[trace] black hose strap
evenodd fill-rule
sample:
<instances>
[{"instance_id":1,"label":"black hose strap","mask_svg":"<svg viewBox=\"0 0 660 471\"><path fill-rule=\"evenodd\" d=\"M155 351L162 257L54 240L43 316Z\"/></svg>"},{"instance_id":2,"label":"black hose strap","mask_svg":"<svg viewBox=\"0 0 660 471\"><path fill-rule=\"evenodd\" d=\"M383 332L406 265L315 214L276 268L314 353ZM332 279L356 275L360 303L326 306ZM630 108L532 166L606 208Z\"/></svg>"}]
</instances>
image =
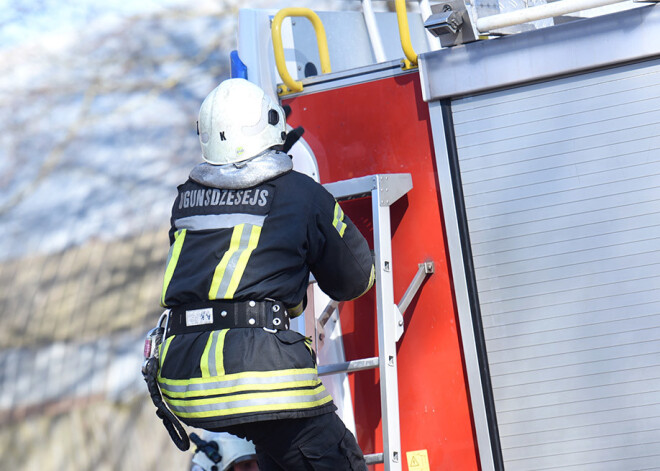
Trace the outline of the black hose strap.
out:
<instances>
[{"instance_id":1,"label":"black hose strap","mask_svg":"<svg viewBox=\"0 0 660 471\"><path fill-rule=\"evenodd\" d=\"M146 383L152 400L157 409L156 414L162 421L172 440L181 451L187 451L190 447L190 440L183 427L171 411L167 407L162 399L158 385L156 381L156 376L158 369L158 360L154 357L148 359L144 369L143 374Z\"/></svg>"}]
</instances>

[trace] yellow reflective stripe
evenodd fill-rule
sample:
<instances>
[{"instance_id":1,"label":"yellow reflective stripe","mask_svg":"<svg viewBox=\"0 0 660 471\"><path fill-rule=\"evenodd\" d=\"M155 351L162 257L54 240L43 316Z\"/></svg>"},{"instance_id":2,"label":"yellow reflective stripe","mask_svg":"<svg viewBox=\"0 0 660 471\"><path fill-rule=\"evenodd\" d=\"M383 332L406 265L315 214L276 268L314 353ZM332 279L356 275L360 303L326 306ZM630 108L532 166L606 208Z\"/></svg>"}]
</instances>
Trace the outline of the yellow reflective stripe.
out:
<instances>
[{"instance_id":1,"label":"yellow reflective stripe","mask_svg":"<svg viewBox=\"0 0 660 471\"><path fill-rule=\"evenodd\" d=\"M159 361L161 369L168 351L170 345L172 341L175 337L175 335L171 336L166 338L166 341L160 345L159 349L160 349L159 355L160 361ZM159 381L161 380L160 373L160 367L158 375Z\"/></svg>"},{"instance_id":2,"label":"yellow reflective stripe","mask_svg":"<svg viewBox=\"0 0 660 471\"><path fill-rule=\"evenodd\" d=\"M310 337L305 337L304 342L305 345L312 354L313 354L312 342L312 338Z\"/></svg>"},{"instance_id":3,"label":"yellow reflective stripe","mask_svg":"<svg viewBox=\"0 0 660 471\"><path fill-rule=\"evenodd\" d=\"M318 387L320 383L316 368L306 368L304 369L293 369L262 372L264 371L252 371L208 378L179 379L175 380L159 377L159 382L163 394L172 397L186 398L224 394L230 394L245 391L267 391L297 388Z\"/></svg>"},{"instance_id":4,"label":"yellow reflective stripe","mask_svg":"<svg viewBox=\"0 0 660 471\"><path fill-rule=\"evenodd\" d=\"M224 376L225 372L224 367L224 360L223 353L225 338L227 333L229 329L223 329L218 333L218 337L216 345L215 355L216 367L218 376Z\"/></svg>"},{"instance_id":5,"label":"yellow reflective stripe","mask_svg":"<svg viewBox=\"0 0 660 471\"><path fill-rule=\"evenodd\" d=\"M223 408L193 412L184 412L180 410L173 411L180 417L199 418L217 416L222 416L247 413L297 409L305 409L317 407L332 401L332 397L327 392L322 385L320 387L309 391L283 391L276 393L259 393L248 395L243 395L239 398L235 397L216 398L185 401L164 399L173 409L179 406L194 408L195 406L212 405L233 402L239 402L243 400L258 399L268 400L277 397L283 397L294 396L294 397L319 395L325 392L325 395L319 399L314 401L298 402L284 402L272 404L265 403L239 407L229 408Z\"/></svg>"},{"instance_id":6,"label":"yellow reflective stripe","mask_svg":"<svg viewBox=\"0 0 660 471\"><path fill-rule=\"evenodd\" d=\"M341 237L343 237L345 230L347 226L343 221L344 217L344 213L339 204L335 202L333 225L336 229Z\"/></svg>"},{"instance_id":7,"label":"yellow reflective stripe","mask_svg":"<svg viewBox=\"0 0 660 471\"><path fill-rule=\"evenodd\" d=\"M161 305L166 307L165 301L165 297L180 255L187 231L186 229L183 229L174 233L175 241L172 245L168 257L161 298Z\"/></svg>"},{"instance_id":8,"label":"yellow reflective stripe","mask_svg":"<svg viewBox=\"0 0 660 471\"><path fill-rule=\"evenodd\" d=\"M252 378L268 378L282 376L289 376L294 377L297 375L317 374L317 368L303 368L299 369L292 369L269 371L253 371L229 374L223 375L222 380L230 380ZM164 384L176 385L180 385L184 386L190 384L203 384L211 382L216 382L218 378L207 379L209 378L195 378L178 380L162 378L161 382Z\"/></svg>"},{"instance_id":9,"label":"yellow reflective stripe","mask_svg":"<svg viewBox=\"0 0 660 471\"><path fill-rule=\"evenodd\" d=\"M250 393L232 396L212 397L210 398L186 400L172 399L167 402L174 406L192 406L214 404L219 404L240 401L246 401L258 399L295 396L308 396L320 394L325 390L323 384L319 383L317 387L313 389L303 390L291 390L267 392L260 392Z\"/></svg>"},{"instance_id":10,"label":"yellow reflective stripe","mask_svg":"<svg viewBox=\"0 0 660 471\"><path fill-rule=\"evenodd\" d=\"M273 412L283 410L302 409L318 407L333 400L331 396L327 396L317 401L302 403L293 403L275 404L248 406L226 409L198 412L176 412L176 415L180 417L191 418L200 418L250 413L259 412Z\"/></svg>"},{"instance_id":11,"label":"yellow reflective stripe","mask_svg":"<svg viewBox=\"0 0 660 471\"><path fill-rule=\"evenodd\" d=\"M229 249L223 256L215 270L209 293L209 299L218 299L218 290L224 276L225 271L230 260L233 255L238 249L240 245L242 231L243 231L244 224L235 225L232 235Z\"/></svg>"},{"instance_id":12,"label":"yellow reflective stripe","mask_svg":"<svg viewBox=\"0 0 660 471\"><path fill-rule=\"evenodd\" d=\"M249 241L247 246L242 252L236 265L226 292L223 297L225 299L231 299L234 295L244 272L252 252L258 244L261 232L261 226L252 225Z\"/></svg>"},{"instance_id":13,"label":"yellow reflective stripe","mask_svg":"<svg viewBox=\"0 0 660 471\"><path fill-rule=\"evenodd\" d=\"M267 391L299 388L312 387L318 386L320 380L316 379L314 380L296 381L276 383L266 384L246 384L230 387L193 390L181 392L170 391L161 381L160 387L163 394L169 397L182 399L213 395L239 393L245 391Z\"/></svg>"},{"instance_id":14,"label":"yellow reflective stripe","mask_svg":"<svg viewBox=\"0 0 660 471\"><path fill-rule=\"evenodd\" d=\"M257 247L261 232L261 226L250 224L240 224L235 226L233 231L229 249L225 253L220 262L216 268L209 292L209 299L232 299L237 289L246 267L252 252Z\"/></svg>"},{"instance_id":15,"label":"yellow reflective stripe","mask_svg":"<svg viewBox=\"0 0 660 471\"><path fill-rule=\"evenodd\" d=\"M290 318L294 318L297 317L303 313L303 303L302 300L299 304L291 308L287 308L287 314L288 312Z\"/></svg>"},{"instance_id":16,"label":"yellow reflective stripe","mask_svg":"<svg viewBox=\"0 0 660 471\"><path fill-rule=\"evenodd\" d=\"M159 377L159 382L163 394L173 397L195 397L207 395L228 394L249 390L254 391L266 391L291 388L317 387L320 383L316 368L307 368L303 369L293 369L264 372L260 371L253 371L208 378L179 379L175 380Z\"/></svg>"},{"instance_id":17,"label":"yellow reflective stripe","mask_svg":"<svg viewBox=\"0 0 660 471\"><path fill-rule=\"evenodd\" d=\"M371 268L370 277L368 282L368 286L366 288L361 294L354 298L352 299L356 299L360 297L370 290L373 285L375 281L375 268L373 264L372 264Z\"/></svg>"},{"instance_id":18,"label":"yellow reflective stripe","mask_svg":"<svg viewBox=\"0 0 660 471\"><path fill-rule=\"evenodd\" d=\"M207 378L212 376L209 372L209 353L214 337L215 332L211 332L208 336L207 342L200 360L200 366L202 377Z\"/></svg>"},{"instance_id":19,"label":"yellow reflective stripe","mask_svg":"<svg viewBox=\"0 0 660 471\"><path fill-rule=\"evenodd\" d=\"M370 274L370 276L367 288L365 290L362 294L366 293L373 285L375 281L375 268L373 264L372 263Z\"/></svg>"}]
</instances>

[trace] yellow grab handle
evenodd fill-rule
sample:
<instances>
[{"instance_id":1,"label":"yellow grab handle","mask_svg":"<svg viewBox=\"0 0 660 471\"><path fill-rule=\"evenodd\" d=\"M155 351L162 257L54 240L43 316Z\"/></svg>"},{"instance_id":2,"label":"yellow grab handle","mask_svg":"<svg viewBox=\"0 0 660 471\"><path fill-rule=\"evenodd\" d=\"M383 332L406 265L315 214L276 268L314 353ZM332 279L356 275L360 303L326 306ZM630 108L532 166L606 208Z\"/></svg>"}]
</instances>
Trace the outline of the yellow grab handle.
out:
<instances>
[{"instance_id":1,"label":"yellow grab handle","mask_svg":"<svg viewBox=\"0 0 660 471\"><path fill-rule=\"evenodd\" d=\"M276 66L279 73L286 86L293 92L299 92L303 90L302 82L294 80L289 73L286 67L281 32L282 21L287 17L305 17L311 22L314 28L317 40L322 73L331 73L327 41L325 30L321 21L317 14L310 9L301 7L282 8L273 18L271 30Z\"/></svg>"},{"instance_id":2,"label":"yellow grab handle","mask_svg":"<svg viewBox=\"0 0 660 471\"><path fill-rule=\"evenodd\" d=\"M395 6L401 43L404 54L407 57L406 66L408 68L417 66L418 57L412 46L409 27L405 0L395 0Z\"/></svg>"}]
</instances>

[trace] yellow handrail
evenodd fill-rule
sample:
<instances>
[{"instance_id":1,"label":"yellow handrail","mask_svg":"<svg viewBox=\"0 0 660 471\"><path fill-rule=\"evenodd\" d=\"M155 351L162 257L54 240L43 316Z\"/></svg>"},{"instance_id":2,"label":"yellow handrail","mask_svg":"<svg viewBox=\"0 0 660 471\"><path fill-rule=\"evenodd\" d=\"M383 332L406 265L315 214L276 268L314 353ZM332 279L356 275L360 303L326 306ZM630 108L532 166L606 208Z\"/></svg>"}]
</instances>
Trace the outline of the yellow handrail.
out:
<instances>
[{"instance_id":1,"label":"yellow handrail","mask_svg":"<svg viewBox=\"0 0 660 471\"><path fill-rule=\"evenodd\" d=\"M412 46L409 27L405 0L395 0L395 8L397 16L401 45L405 56L406 56L407 60L405 60L406 68L411 68L417 66L418 57Z\"/></svg>"},{"instance_id":2,"label":"yellow handrail","mask_svg":"<svg viewBox=\"0 0 660 471\"><path fill-rule=\"evenodd\" d=\"M305 17L311 22L314 28L317 40L322 73L330 73L331 71L326 34L322 22L316 13L310 9L301 7L282 8L273 18L271 30L276 66L280 76L288 88L293 92L299 92L303 90L302 82L294 80L289 73L286 67L281 32L282 21L287 17Z\"/></svg>"}]
</instances>

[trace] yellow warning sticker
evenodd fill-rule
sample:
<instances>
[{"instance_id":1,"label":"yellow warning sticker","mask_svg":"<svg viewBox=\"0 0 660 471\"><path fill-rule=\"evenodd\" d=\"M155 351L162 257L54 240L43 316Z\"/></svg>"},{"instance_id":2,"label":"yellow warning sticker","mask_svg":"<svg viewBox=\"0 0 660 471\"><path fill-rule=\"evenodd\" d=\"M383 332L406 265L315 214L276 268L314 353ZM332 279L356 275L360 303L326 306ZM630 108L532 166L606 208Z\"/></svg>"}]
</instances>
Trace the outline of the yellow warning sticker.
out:
<instances>
[{"instance_id":1,"label":"yellow warning sticker","mask_svg":"<svg viewBox=\"0 0 660 471\"><path fill-rule=\"evenodd\" d=\"M423 449L425 450L411 451L406 452L408 467L408 471L430 471L430 468L427 450Z\"/></svg>"}]
</instances>

